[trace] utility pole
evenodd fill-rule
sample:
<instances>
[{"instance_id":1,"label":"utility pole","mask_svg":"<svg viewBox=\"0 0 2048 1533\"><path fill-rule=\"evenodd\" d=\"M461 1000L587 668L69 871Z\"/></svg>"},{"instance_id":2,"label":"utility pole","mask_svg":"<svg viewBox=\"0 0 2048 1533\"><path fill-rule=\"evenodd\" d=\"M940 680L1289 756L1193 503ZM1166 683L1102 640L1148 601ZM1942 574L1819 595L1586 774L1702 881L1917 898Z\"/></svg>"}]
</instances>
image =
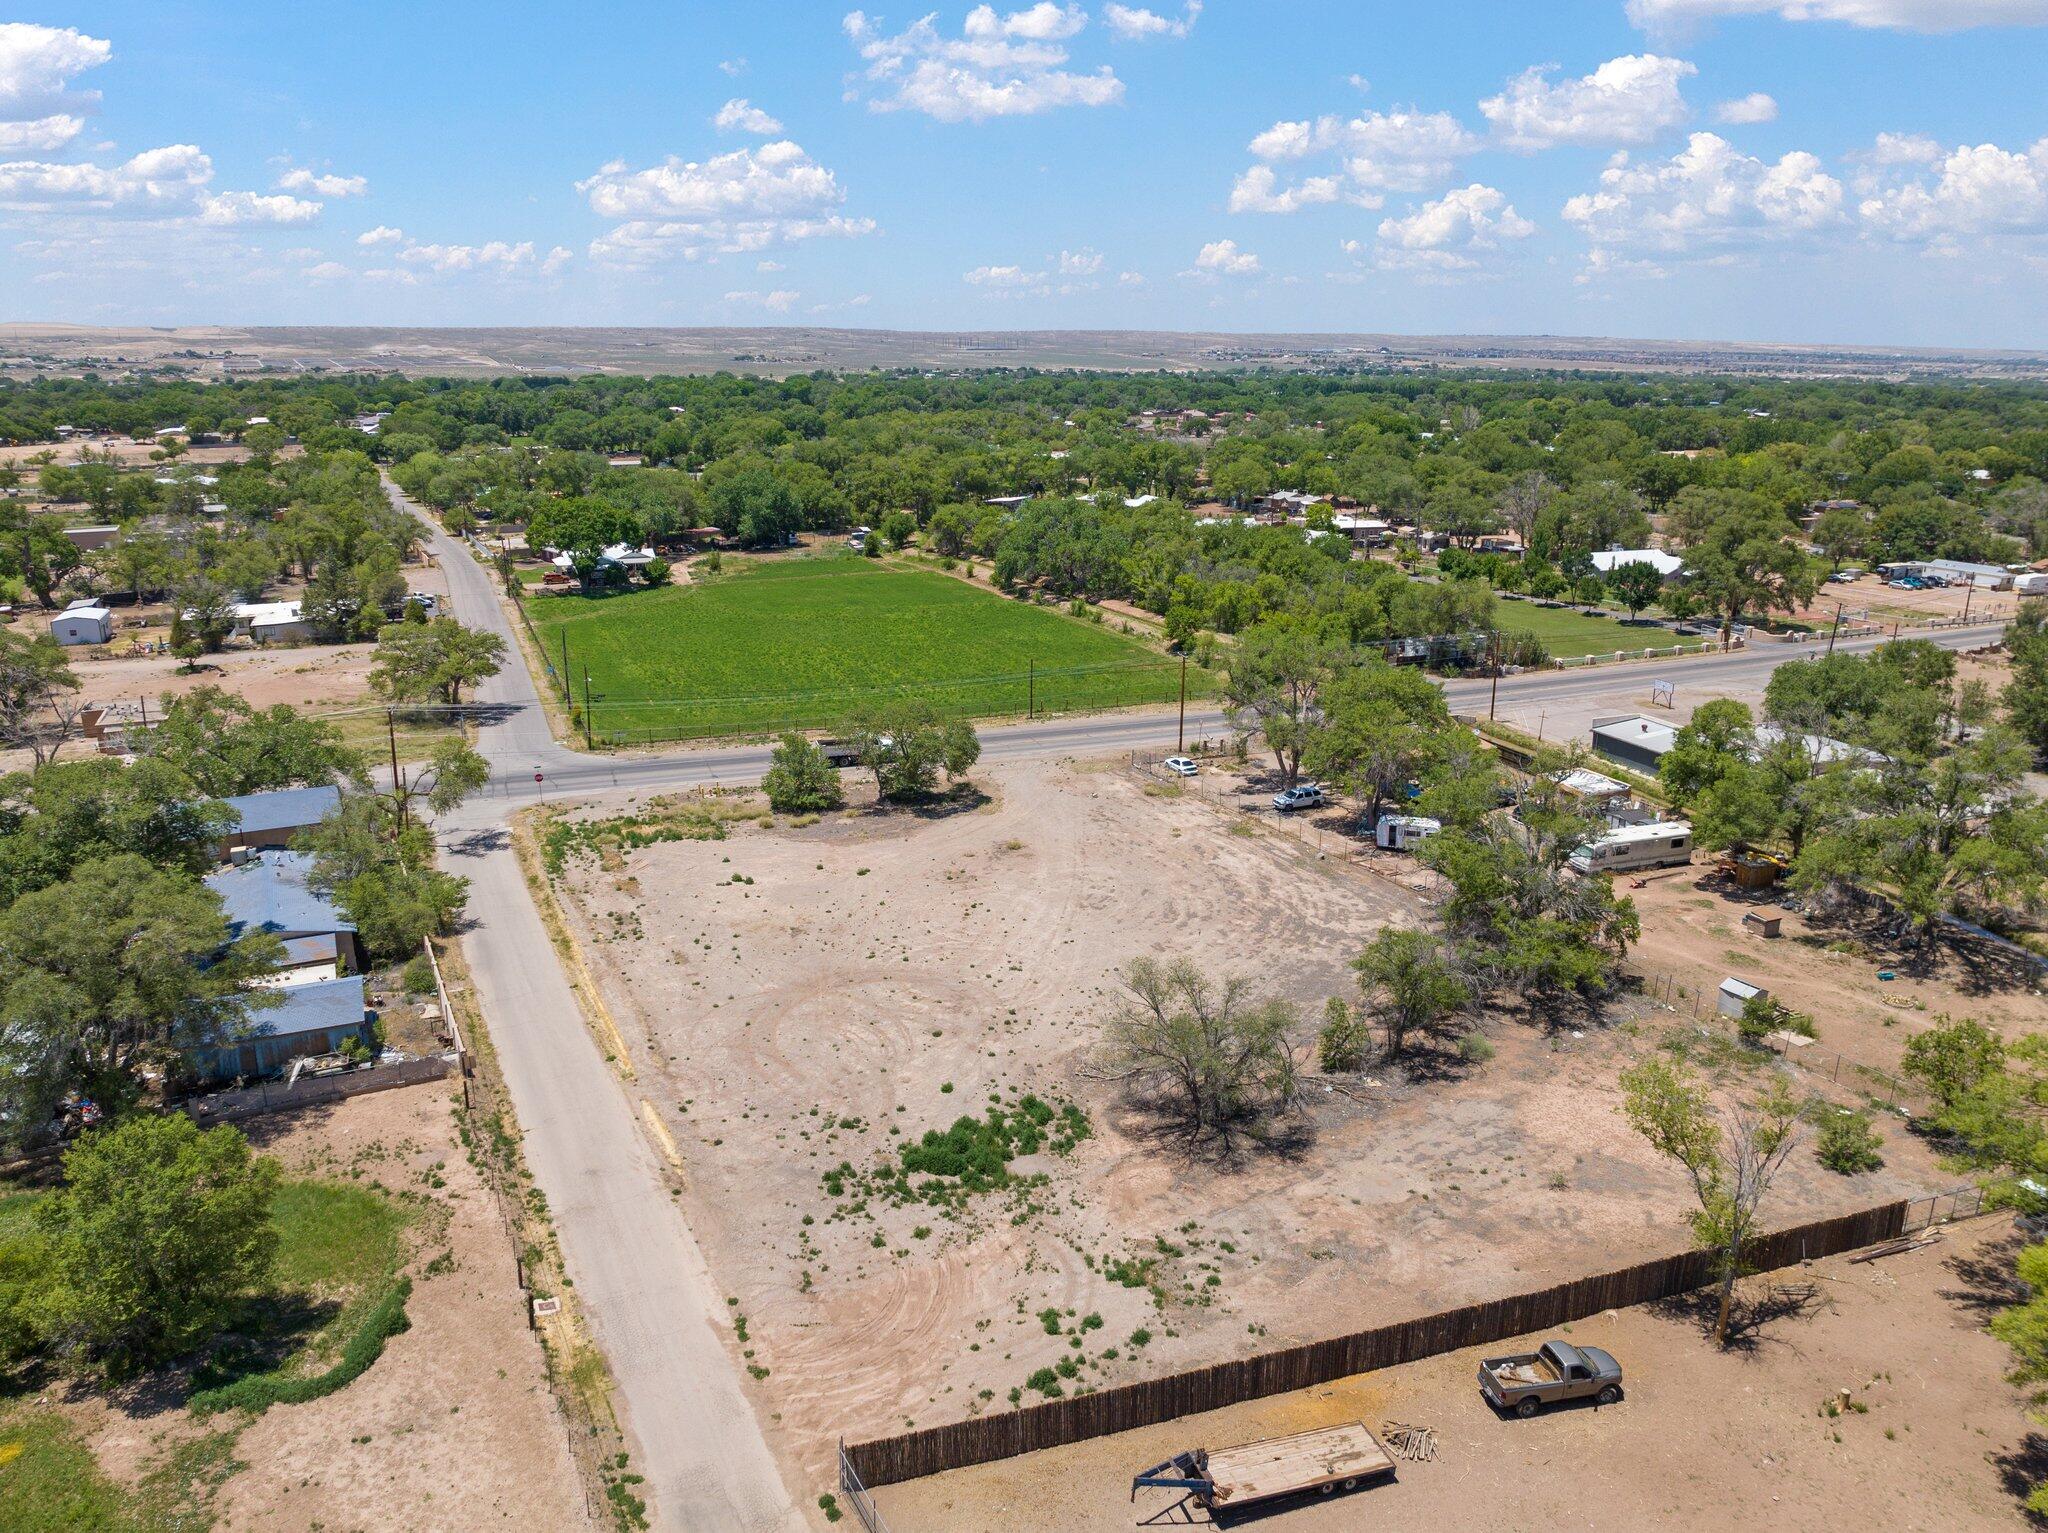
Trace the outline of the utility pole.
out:
<instances>
[{"instance_id":1,"label":"utility pole","mask_svg":"<svg viewBox=\"0 0 2048 1533\"><path fill-rule=\"evenodd\" d=\"M584 696L583 723L587 750L594 749L591 712L591 696L590 673L586 667L583 673L583 692Z\"/></svg>"},{"instance_id":2,"label":"utility pole","mask_svg":"<svg viewBox=\"0 0 2048 1533\"><path fill-rule=\"evenodd\" d=\"M1489 704L1489 721L1496 719L1498 683L1500 672L1500 659L1499 634L1497 629L1492 635L1491 682Z\"/></svg>"},{"instance_id":3,"label":"utility pole","mask_svg":"<svg viewBox=\"0 0 2048 1533\"><path fill-rule=\"evenodd\" d=\"M1028 669L1027 676L1027 721L1035 717L1035 659L1027 658Z\"/></svg>"},{"instance_id":4,"label":"utility pole","mask_svg":"<svg viewBox=\"0 0 2048 1533\"><path fill-rule=\"evenodd\" d=\"M1843 604L1838 602L1834 621L1831 627L1826 654L1831 657L1834 652L1836 639L1843 616Z\"/></svg>"},{"instance_id":5,"label":"utility pole","mask_svg":"<svg viewBox=\"0 0 2048 1533\"><path fill-rule=\"evenodd\" d=\"M1185 752L1185 715L1187 658L1184 652L1180 658L1179 693L1179 721L1177 735L1177 751Z\"/></svg>"},{"instance_id":6,"label":"utility pole","mask_svg":"<svg viewBox=\"0 0 2048 1533\"><path fill-rule=\"evenodd\" d=\"M571 675L569 664L567 633L565 628L561 635L561 676L563 691L563 700L565 707L573 705Z\"/></svg>"},{"instance_id":7,"label":"utility pole","mask_svg":"<svg viewBox=\"0 0 2048 1533\"><path fill-rule=\"evenodd\" d=\"M1968 623L1971 604L1974 594L1975 584L1973 577L1966 584L1966 605L1961 620L1964 625Z\"/></svg>"},{"instance_id":8,"label":"utility pole","mask_svg":"<svg viewBox=\"0 0 2048 1533\"><path fill-rule=\"evenodd\" d=\"M387 732L389 743L394 798L401 832L406 828L407 812L400 772L395 736L395 711L387 706Z\"/></svg>"}]
</instances>

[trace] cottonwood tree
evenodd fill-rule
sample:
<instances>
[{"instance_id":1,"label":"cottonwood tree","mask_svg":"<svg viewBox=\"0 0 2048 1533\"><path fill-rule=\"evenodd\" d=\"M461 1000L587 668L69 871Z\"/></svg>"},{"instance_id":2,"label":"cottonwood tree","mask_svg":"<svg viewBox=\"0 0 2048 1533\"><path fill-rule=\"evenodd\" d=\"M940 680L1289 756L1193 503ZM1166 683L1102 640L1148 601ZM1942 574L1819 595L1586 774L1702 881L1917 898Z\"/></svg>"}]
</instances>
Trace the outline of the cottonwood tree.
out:
<instances>
[{"instance_id":1,"label":"cottonwood tree","mask_svg":"<svg viewBox=\"0 0 2048 1533\"><path fill-rule=\"evenodd\" d=\"M2014 728L2024 737L2039 761L2048 761L2048 600L2024 601L2005 632L2004 642L2010 665L2010 677L2000 699Z\"/></svg>"},{"instance_id":2,"label":"cottonwood tree","mask_svg":"<svg viewBox=\"0 0 2048 1533\"><path fill-rule=\"evenodd\" d=\"M1472 988L1446 941L1434 933L1400 928L1383 929L1354 961L1366 1011L1380 1027L1384 1056L1390 1060L1399 1058L1416 1038L1434 1035L1473 999Z\"/></svg>"},{"instance_id":3,"label":"cottonwood tree","mask_svg":"<svg viewBox=\"0 0 2048 1533\"><path fill-rule=\"evenodd\" d=\"M442 617L426 622L403 622L382 627L370 672L371 685L379 694L401 703L435 702L452 707L460 705L464 691L499 673L506 648L502 637L488 630L468 628L453 618Z\"/></svg>"},{"instance_id":4,"label":"cottonwood tree","mask_svg":"<svg viewBox=\"0 0 2048 1533\"><path fill-rule=\"evenodd\" d=\"M1227 660L1224 695L1234 728L1262 734L1286 783L1298 781L1305 750L1321 718L1320 701L1324 687L1351 661L1349 648L1326 639L1300 622L1279 620L1257 624L1241 633Z\"/></svg>"},{"instance_id":5,"label":"cottonwood tree","mask_svg":"<svg viewBox=\"0 0 2048 1533\"><path fill-rule=\"evenodd\" d=\"M964 720L943 718L932 705L920 699L898 699L881 704L856 717L849 732L858 761L874 775L878 796L885 801L907 801L929 796L935 789L941 772L951 782L965 776L979 758L980 742L972 726Z\"/></svg>"},{"instance_id":6,"label":"cottonwood tree","mask_svg":"<svg viewBox=\"0 0 2048 1533\"><path fill-rule=\"evenodd\" d=\"M1427 770L1453 727L1443 692L1417 669L1395 666L1374 655L1339 673L1321 690L1320 719L1308 729L1301 764L1312 775L1365 802L1364 826L1376 825L1382 805Z\"/></svg>"},{"instance_id":7,"label":"cottonwood tree","mask_svg":"<svg viewBox=\"0 0 2048 1533\"><path fill-rule=\"evenodd\" d=\"M284 703L260 711L242 698L213 686L202 686L181 697L166 698L162 714L143 741L143 752L183 772L202 795L221 797L333 782L338 776L360 781L366 773L361 755L344 743L337 727L330 722L305 716Z\"/></svg>"},{"instance_id":8,"label":"cottonwood tree","mask_svg":"<svg viewBox=\"0 0 2048 1533\"><path fill-rule=\"evenodd\" d=\"M158 867L130 852L85 861L62 881L24 895L0 915L0 1090L27 1114L49 1109L67 1090L80 1089L113 1108L137 1098L145 1071L172 1072L185 1049L219 1043L233 1036L254 1010L277 1001L276 992L247 988L247 982L276 965L278 942L265 932L234 936L216 893L189 876Z\"/></svg>"},{"instance_id":9,"label":"cottonwood tree","mask_svg":"<svg viewBox=\"0 0 2048 1533\"><path fill-rule=\"evenodd\" d=\"M1664 577L1655 565L1641 561L1631 561L1617 566L1607 576L1605 583L1607 592L1625 608L1632 622L1642 610L1656 603L1663 590Z\"/></svg>"},{"instance_id":10,"label":"cottonwood tree","mask_svg":"<svg viewBox=\"0 0 2048 1533\"><path fill-rule=\"evenodd\" d=\"M1111 1077L1157 1090L1166 1113L1192 1138L1229 1138L1239 1131L1258 1132L1267 1121L1296 1103L1299 1070L1288 1037L1299 1021L1292 1005L1280 999L1254 1000L1250 979L1238 975L1214 982L1185 957L1165 963L1141 957L1125 967L1123 1003L1104 1023L1104 1068Z\"/></svg>"},{"instance_id":11,"label":"cottonwood tree","mask_svg":"<svg viewBox=\"0 0 2048 1533\"><path fill-rule=\"evenodd\" d=\"M369 791L345 790L338 808L302 838L301 847L313 856L313 886L332 895L357 927L365 947L378 959L393 960L416 955L425 937L448 931L465 906L468 880L440 871L435 865L432 829L413 812L401 817L397 798Z\"/></svg>"},{"instance_id":12,"label":"cottonwood tree","mask_svg":"<svg viewBox=\"0 0 2048 1533\"><path fill-rule=\"evenodd\" d=\"M0 629L0 743L11 748L27 748L38 768L52 759L61 747L75 713L79 683L61 647L47 634L31 637Z\"/></svg>"},{"instance_id":13,"label":"cottonwood tree","mask_svg":"<svg viewBox=\"0 0 2048 1533\"><path fill-rule=\"evenodd\" d=\"M225 1328L249 1295L270 1280L279 1240L270 1212L280 1173L274 1160L254 1158L242 1133L226 1125L203 1131L182 1112L158 1117L136 1117L83 1139L65 1155L63 1182L36 1211L39 1256L45 1268L32 1300L33 1322L45 1345L74 1369L119 1379L187 1355Z\"/></svg>"},{"instance_id":14,"label":"cottonwood tree","mask_svg":"<svg viewBox=\"0 0 2048 1533\"><path fill-rule=\"evenodd\" d=\"M1942 1015L1936 1025L1910 1038L1904 1048L1902 1072L1921 1081L1934 1097L1939 1111L1949 1110L2004 1067L2006 1049L2001 1038L1982 1023L1968 1018L1954 1020Z\"/></svg>"},{"instance_id":15,"label":"cottonwood tree","mask_svg":"<svg viewBox=\"0 0 2048 1533\"><path fill-rule=\"evenodd\" d=\"M231 810L198 794L188 776L168 763L144 756L131 767L104 755L72 762L52 762L34 771L0 776L0 909L29 892L64 880L74 868L92 859L124 853L138 854L154 865L198 876L213 866L215 845L234 822Z\"/></svg>"},{"instance_id":16,"label":"cottonwood tree","mask_svg":"<svg viewBox=\"0 0 2048 1533\"><path fill-rule=\"evenodd\" d=\"M1796 1142L1803 1111L1784 1081L1775 1079L1763 1093L1717 1110L1710 1092L1680 1064L1655 1056L1622 1073L1622 1112L1633 1129L1658 1152L1685 1170L1698 1206L1689 1218L1697 1242L1711 1253L1720 1291L1713 1339L1726 1346L1735 1282L1746 1272L1745 1249L1758 1230L1760 1207Z\"/></svg>"},{"instance_id":17,"label":"cottonwood tree","mask_svg":"<svg viewBox=\"0 0 2048 1533\"><path fill-rule=\"evenodd\" d=\"M1689 587L1719 617L1724 649L1730 641L1733 627L1746 613L1789 612L1812 597L1818 583L1811 561L1789 541L1790 528L1785 518L1758 497L1739 491L1705 491L1694 487L1682 492L1677 501L1692 515L1684 519Z\"/></svg>"}]
</instances>

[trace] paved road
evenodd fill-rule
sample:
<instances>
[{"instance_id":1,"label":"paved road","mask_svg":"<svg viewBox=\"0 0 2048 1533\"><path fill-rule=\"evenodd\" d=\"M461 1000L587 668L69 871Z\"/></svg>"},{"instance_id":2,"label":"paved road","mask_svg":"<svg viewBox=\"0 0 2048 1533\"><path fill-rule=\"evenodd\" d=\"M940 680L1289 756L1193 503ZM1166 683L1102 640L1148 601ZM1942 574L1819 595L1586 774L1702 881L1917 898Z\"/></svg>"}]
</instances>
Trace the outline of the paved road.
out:
<instances>
[{"instance_id":1,"label":"paved road","mask_svg":"<svg viewBox=\"0 0 2048 1533\"><path fill-rule=\"evenodd\" d=\"M718 1332L727 1307L667 1187L657 1155L640 1129L638 1106L600 1053L530 896L502 823L509 805L485 798L468 803L442 827L451 867L472 880L465 947L524 1137L526 1159L550 1206L579 1303L618 1383L617 1404L638 1448L634 1469L646 1476L658 1525L695 1533L777 1533L804 1528ZM567 756L549 738L547 720L486 572L429 518L388 486L394 501L419 515L449 580L456 616L504 636L516 659L481 689L479 701L499 711L479 732L479 748L498 770Z\"/></svg>"},{"instance_id":2,"label":"paved road","mask_svg":"<svg viewBox=\"0 0 2048 1533\"><path fill-rule=\"evenodd\" d=\"M506 815L536 798L757 781L769 762L767 747L715 747L633 758L594 757L567 749L554 739L528 668L515 661L480 689L477 701L492 710L477 743L492 766L490 786L444 826L454 868L471 878L471 929L464 940L519 1119L528 1162L553 1211L579 1301L611 1366L660 1524L697 1533L753 1533L803 1527L716 1329L726 1309L639 1125L639 1112L581 1021L577 1001L530 897L503 828ZM1097 754L1173 745L1179 720L1170 712L1117 714L986 727L982 733L985 760ZM492 581L467 548L386 482L394 503L418 516L449 580L454 611L465 623L499 633L516 658L519 648ZM1810 653L1810 646L1761 645L1756 649L1630 669L1641 676L1673 674L1692 690L1759 685L1775 666ZM1501 709L1586 700L1614 690L1622 678L1613 666L1503 678ZM1490 690L1486 682L1452 682L1445 689L1455 710L1485 711ZM1950 648L1973 647L2000 632L1992 626L1948 631L1935 640ZM1190 740L1223 727L1221 713L1201 709L1185 718ZM1880 640L1844 641L1838 649L1861 653Z\"/></svg>"}]
</instances>

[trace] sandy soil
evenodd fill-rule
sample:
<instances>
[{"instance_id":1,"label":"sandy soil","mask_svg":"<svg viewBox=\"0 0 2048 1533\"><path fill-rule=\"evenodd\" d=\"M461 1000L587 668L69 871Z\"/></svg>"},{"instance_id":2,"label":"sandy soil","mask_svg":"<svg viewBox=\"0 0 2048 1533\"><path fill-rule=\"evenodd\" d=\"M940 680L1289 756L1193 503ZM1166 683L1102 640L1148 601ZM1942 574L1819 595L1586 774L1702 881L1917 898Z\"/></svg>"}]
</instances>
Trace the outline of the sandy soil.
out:
<instances>
[{"instance_id":1,"label":"sandy soil","mask_svg":"<svg viewBox=\"0 0 2048 1533\"><path fill-rule=\"evenodd\" d=\"M175 459L157 460L151 456L158 450L158 444L137 442L122 436L0 446L0 466L28 466L31 460L46 452L55 453L54 462L62 466L76 465L87 450L99 456L111 452L122 466L170 467L181 464L212 466L244 461L249 455L247 449L238 444L228 443L191 447ZM280 456L298 451L297 447L287 447Z\"/></svg>"},{"instance_id":2,"label":"sandy soil","mask_svg":"<svg viewBox=\"0 0 2048 1533\"><path fill-rule=\"evenodd\" d=\"M2003 1302L2013 1237L2004 1218L1953 1227L1934 1247L1861 1265L1840 1257L1777 1276L1778 1285L1815 1284L1817 1297L1802 1313L1771 1319L1740 1348L1722 1354L1703 1338L1697 1316L1672 1305L1609 1312L1571 1328L1569 1340L1606 1347L1623 1363L1628 1395L1614 1408L1565 1408L1526 1422L1498 1416L1480 1399L1473 1378L1480 1357L1525 1350L1540 1337L1454 1354L1140 1431L880 1490L877 1500L895 1533L1090 1533L1133 1525L1170 1503L1170 1492L1144 1491L1129 1504L1129 1477L1177 1452L1362 1419L1375 1432L1391 1419L1436 1428L1438 1458L1398 1464L1396 1480L1312 1504L1295 1503L1260 1525L1301 1533L1357 1533L1386 1528L1558 1528L1963 1530L2024 1528L2012 1486L2048 1474L2048 1441L2030 1426L2019 1395L2001 1380L2007 1353L1983 1328ZM1822 1404L1840 1388L1866 1409L1825 1417Z\"/></svg>"},{"instance_id":3,"label":"sandy soil","mask_svg":"<svg viewBox=\"0 0 2048 1533\"><path fill-rule=\"evenodd\" d=\"M1957 585L1916 590L1885 585L1871 574L1848 584L1822 584L1811 603L1793 615L1799 622L1832 624L1838 603L1843 609L1845 622L1866 621L1887 625L1900 622L1906 630L1932 619L1959 619L1966 615L1971 623L2008 619L2014 614L2019 599L2012 591L1996 592Z\"/></svg>"},{"instance_id":4,"label":"sandy soil","mask_svg":"<svg viewBox=\"0 0 2048 1533\"><path fill-rule=\"evenodd\" d=\"M1290 1142L1222 1164L1192 1160L1144 1112L1086 1070L1120 965L1141 954L1192 956L1212 973L1241 972L1301 1005L1305 1046L1330 995L1356 995L1345 963L1377 928L1418 917L1414 897L1299 842L1191 797L1155 798L1121 770L1061 763L978 773L991 802L938 818L858 813L803 829L742 824L727 841L667 843L571 870L582 932L648 1082L665 1085L687 1172L690 1223L747 1326L764 1417L798 1484L824 1483L831 1441L998 1408L1033 1371L1072 1354L1086 1382L1109 1383L1261 1350L1591 1271L1682 1240L1682 1189L1613 1112L1613 1075L1648 1038L1491 1024L1496 1059L1428 1082L1372 1080L1354 1101L1325 1092ZM956 1221L931 1208L844 1210L820 1185L841 1160L868 1167L900 1131L913 1137L1014 1088L1082 1104L1096 1132L1070 1156L1025 1164L1049 1177L1024 1210L993 1194ZM1906 1152L1884 1171L1846 1183L1802 1158L1784 1177L1773 1215L1790 1222L1948 1183ZM1104 1275L1110 1261L1150 1259L1163 1300ZM1037 1313L1050 1307L1063 1331L1099 1313L1100 1331L1050 1336Z\"/></svg>"}]
</instances>

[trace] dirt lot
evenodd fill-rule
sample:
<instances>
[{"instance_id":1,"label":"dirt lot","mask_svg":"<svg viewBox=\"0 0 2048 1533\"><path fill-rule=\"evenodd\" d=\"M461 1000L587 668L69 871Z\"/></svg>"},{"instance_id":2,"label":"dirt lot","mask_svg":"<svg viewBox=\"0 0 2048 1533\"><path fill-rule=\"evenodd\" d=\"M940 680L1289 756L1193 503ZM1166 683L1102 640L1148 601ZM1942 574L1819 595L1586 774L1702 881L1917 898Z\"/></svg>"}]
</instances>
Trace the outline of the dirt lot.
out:
<instances>
[{"instance_id":1,"label":"dirt lot","mask_svg":"<svg viewBox=\"0 0 2048 1533\"><path fill-rule=\"evenodd\" d=\"M727 840L669 842L570 863L580 929L653 1098L665 1090L687 1173L689 1221L734 1305L770 1432L799 1485L825 1485L831 1441L1000 1408L1033 1371L1072 1357L1080 1383L1107 1383L1262 1350L1596 1270L1683 1239L1680 1180L1633 1139L1613 1109L1613 1076L1650 1032L1541 1033L1521 1023L1488 1023L1497 1057L1468 1067L1446 1058L1432 1081L1370 1080L1354 1100L1326 1091L1287 1141L1227 1163L1194 1162L1114 1086L1086 1072L1119 967L1135 955L1190 955L1213 974L1240 972L1301 1005L1305 1044L1328 996L1356 994L1345 963L1380 926L1419 917L1415 896L1195 797L1155 797L1118 767L1069 763L983 771L984 805L929 817L858 812L810 826L737 824ZM1095 1132L1070 1154L1017 1162L1048 1180L1020 1196L982 1195L962 1213L861 1201L859 1177L836 1199L822 1181L843 1160L862 1171L892 1147L1015 1090L1083 1106ZM1883 1171L1845 1182L1801 1156L1781 1181L1773 1216L1790 1222L1948 1183L1906 1145Z\"/></svg>"},{"instance_id":2,"label":"dirt lot","mask_svg":"<svg viewBox=\"0 0 2048 1533\"><path fill-rule=\"evenodd\" d=\"M1816 921L1788 913L1777 940L1762 939L1741 924L1745 912L1772 907L1770 895L1741 891L1703 866L1623 889L1637 904L1644 927L1633 965L1648 974L1668 975L1711 1010L1718 985L1729 975L1762 985L1787 1006L1814 1017L1819 1038L1802 1056L1838 1053L1859 1064L1896 1072L1907 1040L1943 1015L1976 1017L2011 1037L2043 1020L2044 975L1985 947L1950 940L1927 947L1894 941L1872 920ZM1693 999L1675 1001L1681 1012L1693 1011ZM1895 974L1892 980L1878 979L1880 969Z\"/></svg>"},{"instance_id":3,"label":"dirt lot","mask_svg":"<svg viewBox=\"0 0 2048 1533\"><path fill-rule=\"evenodd\" d=\"M153 466L158 462L152 457L159 445L152 442L137 442L125 437L96 437L9 446L0 445L0 467L15 466L28 467L33 459L46 452L55 454L54 463L63 466L77 465L86 450L100 456L111 452L122 466ZM249 455L247 449L235 442L192 447L170 462L200 466L213 466L244 461ZM286 453L294 452L297 448L287 448Z\"/></svg>"},{"instance_id":4,"label":"dirt lot","mask_svg":"<svg viewBox=\"0 0 2048 1533\"><path fill-rule=\"evenodd\" d=\"M222 1530L414 1529L459 1530L515 1525L546 1529L584 1527L587 1511L537 1343L526 1327L510 1246L489 1193L456 1140L450 1087L436 1084L363 1096L305 1114L257 1119L242 1125L260 1151L277 1157L292 1174L345 1177L355 1167L394 1193L429 1199L433 1209L416 1221L409 1326L366 1373L338 1393L306 1404L274 1407L242 1431L232 1451L247 1466L227 1480L214 1503ZM167 1418L152 1396L110 1407L96 1397L62 1407L86 1429L94 1455L116 1480L133 1480L173 1442L198 1430L182 1413Z\"/></svg>"},{"instance_id":5,"label":"dirt lot","mask_svg":"<svg viewBox=\"0 0 2048 1533\"><path fill-rule=\"evenodd\" d=\"M1939 1244L1862 1265L1838 1257L1770 1280L1817 1287L1804 1311L1771 1319L1740 1348L1720 1354L1703 1338L1697 1314L1677 1305L1609 1312L1571 1328L1569 1340L1608 1348L1623 1364L1628 1394L1615 1408L1568 1407L1526 1422L1498 1416L1479 1398L1473 1378L1480 1357L1529 1349L1540 1336L1455 1354L1148 1429L880 1490L877 1500L895 1533L1090 1533L1135 1525L1173 1500L1169 1492L1145 1491L1129 1505L1129 1477L1177 1452L1357 1420L1377 1431L1390 1419L1436 1428L1438 1458L1398 1465L1396 1480L1312 1504L1296 1503L1256 1525L1298 1533L1357 1533L1391 1527L1960 1530L2026 1527L2013 1491L2048 1474L2048 1440L2031 1428L2019 1395L2002 1381L2006 1352L1982 1327L2002 1303L2013 1235L2003 1218L1953 1226ZM1843 1388L1861 1408L1826 1417L1823 1402Z\"/></svg>"},{"instance_id":6,"label":"dirt lot","mask_svg":"<svg viewBox=\"0 0 2048 1533\"><path fill-rule=\"evenodd\" d=\"M1972 624L2011 618L2019 600L2012 591L1996 592L1959 585L1913 589L1884 584L1868 573L1850 584L1822 584L1809 605L1793 614L1796 621L1823 625L1832 624L1838 603L1843 608L1845 622L1864 620L1885 625L1900 622L1905 630L1935 619L1960 619L1966 615Z\"/></svg>"}]
</instances>

